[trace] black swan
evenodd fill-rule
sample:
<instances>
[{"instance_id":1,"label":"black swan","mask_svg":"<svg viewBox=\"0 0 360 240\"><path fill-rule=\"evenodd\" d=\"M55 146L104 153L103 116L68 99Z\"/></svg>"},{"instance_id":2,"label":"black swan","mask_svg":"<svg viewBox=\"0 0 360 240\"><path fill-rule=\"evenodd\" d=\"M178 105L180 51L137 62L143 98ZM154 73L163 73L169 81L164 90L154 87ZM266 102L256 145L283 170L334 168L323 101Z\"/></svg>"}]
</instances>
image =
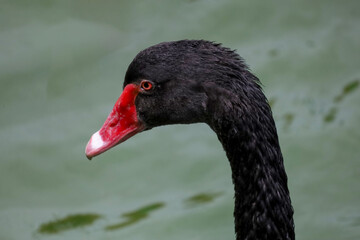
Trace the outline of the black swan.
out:
<instances>
[{"instance_id":1,"label":"black swan","mask_svg":"<svg viewBox=\"0 0 360 240\"><path fill-rule=\"evenodd\" d=\"M262 91L258 78L251 73L240 56L233 51L218 44L202 40L182 40L173 42L166 42L155 45L140 52L129 65L125 78L123 91L110 114L101 129L93 134L86 147L86 154L89 159L111 148L138 133L158 126L172 124L185 124L203 122L209 125L216 133L225 150L230 163L235 192L235 207L234 211L236 240L266 239L271 240L295 239L293 216L293 211L287 185L287 180L275 125L270 107Z\"/></svg>"}]
</instances>

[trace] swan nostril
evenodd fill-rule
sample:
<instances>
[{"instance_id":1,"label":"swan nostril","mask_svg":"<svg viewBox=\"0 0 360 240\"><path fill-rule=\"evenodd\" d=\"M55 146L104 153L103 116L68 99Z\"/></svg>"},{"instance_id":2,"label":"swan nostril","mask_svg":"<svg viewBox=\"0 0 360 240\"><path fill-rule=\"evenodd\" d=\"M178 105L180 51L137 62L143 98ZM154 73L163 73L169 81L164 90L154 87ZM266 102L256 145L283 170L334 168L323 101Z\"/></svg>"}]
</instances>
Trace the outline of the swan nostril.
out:
<instances>
[{"instance_id":1,"label":"swan nostril","mask_svg":"<svg viewBox=\"0 0 360 240\"><path fill-rule=\"evenodd\" d=\"M118 118L114 118L110 120L112 121L109 122L109 127L111 127L111 128L116 126L118 121Z\"/></svg>"}]
</instances>

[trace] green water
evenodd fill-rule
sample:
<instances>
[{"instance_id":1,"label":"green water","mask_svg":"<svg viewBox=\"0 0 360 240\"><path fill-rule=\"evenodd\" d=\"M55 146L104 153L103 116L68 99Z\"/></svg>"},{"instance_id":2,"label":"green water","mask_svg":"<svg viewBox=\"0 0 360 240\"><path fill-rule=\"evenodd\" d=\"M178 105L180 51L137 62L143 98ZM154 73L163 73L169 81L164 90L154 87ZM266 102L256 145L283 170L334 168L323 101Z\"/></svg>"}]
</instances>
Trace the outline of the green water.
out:
<instances>
[{"instance_id":1,"label":"green water","mask_svg":"<svg viewBox=\"0 0 360 240\"><path fill-rule=\"evenodd\" d=\"M84 155L84 148L89 138L102 124L121 92L123 79L127 66L138 51L158 42L188 38L214 40L239 51L264 84L264 89L272 104L289 179L289 185L294 206L297 239L318 239L335 240L360 239L360 86L360 1L205 1L122 1L6 1L2 0L0 6L0 240L57 239L141 240L154 239L234 239L233 222L233 190L228 162L215 134L204 124L164 127L140 134L89 162Z\"/></svg>"}]
</instances>

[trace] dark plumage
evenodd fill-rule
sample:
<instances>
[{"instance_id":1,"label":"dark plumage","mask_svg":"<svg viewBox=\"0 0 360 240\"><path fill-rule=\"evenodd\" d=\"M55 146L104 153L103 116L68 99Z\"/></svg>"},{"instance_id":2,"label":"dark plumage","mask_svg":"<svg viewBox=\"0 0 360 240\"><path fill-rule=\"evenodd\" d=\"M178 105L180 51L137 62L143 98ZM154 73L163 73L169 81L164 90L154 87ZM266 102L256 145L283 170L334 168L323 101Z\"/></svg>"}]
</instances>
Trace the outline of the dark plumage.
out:
<instances>
[{"instance_id":1,"label":"dark plumage","mask_svg":"<svg viewBox=\"0 0 360 240\"><path fill-rule=\"evenodd\" d=\"M287 180L275 125L270 107L261 89L259 80L250 71L238 54L233 51L218 44L206 41L183 40L174 42L167 42L156 45L142 51L137 55L128 68L123 87L133 84L137 87L143 79L151 81L153 85L151 91L145 91L140 88L139 93L136 97L135 104L138 121L146 129L169 124L184 124L200 122L205 122L215 131L228 157L232 171L232 177L235 189L235 207L234 214L237 239L295 239L294 232L293 213L287 185Z\"/></svg>"}]
</instances>

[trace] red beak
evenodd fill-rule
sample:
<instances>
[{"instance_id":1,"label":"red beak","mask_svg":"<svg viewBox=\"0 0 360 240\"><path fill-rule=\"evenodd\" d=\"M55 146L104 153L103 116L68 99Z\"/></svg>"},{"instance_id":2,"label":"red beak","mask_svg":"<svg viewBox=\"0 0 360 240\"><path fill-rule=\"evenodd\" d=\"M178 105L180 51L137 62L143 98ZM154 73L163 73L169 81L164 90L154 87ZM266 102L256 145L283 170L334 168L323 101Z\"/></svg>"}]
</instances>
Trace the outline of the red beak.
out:
<instances>
[{"instance_id":1,"label":"red beak","mask_svg":"<svg viewBox=\"0 0 360 240\"><path fill-rule=\"evenodd\" d=\"M91 158L100 154L104 152L129 138L145 129L145 125L140 122L137 115L135 104L135 100L140 90L139 86L133 84L129 84L125 87L123 92L115 104L111 112L100 130L93 134L88 143L85 152L88 159L91 160Z\"/></svg>"}]
</instances>

